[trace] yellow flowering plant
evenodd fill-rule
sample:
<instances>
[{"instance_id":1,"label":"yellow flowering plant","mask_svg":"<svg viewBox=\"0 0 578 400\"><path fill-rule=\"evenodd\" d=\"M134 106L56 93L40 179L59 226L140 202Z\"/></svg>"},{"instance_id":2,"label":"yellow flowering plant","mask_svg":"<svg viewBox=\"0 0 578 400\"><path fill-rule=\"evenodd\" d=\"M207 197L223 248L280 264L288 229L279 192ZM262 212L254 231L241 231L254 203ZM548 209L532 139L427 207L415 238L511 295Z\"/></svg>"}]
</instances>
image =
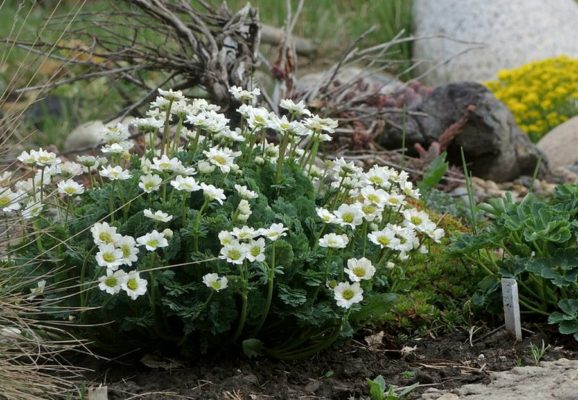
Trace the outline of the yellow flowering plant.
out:
<instances>
[{"instance_id":1,"label":"yellow flowering plant","mask_svg":"<svg viewBox=\"0 0 578 400\"><path fill-rule=\"evenodd\" d=\"M578 113L578 59L565 56L557 57L529 63L515 69L499 71L497 80L485 83L487 87L494 93L496 97L507 105L512 112L520 128L527 133L532 141L536 142L552 129Z\"/></svg>"}]
</instances>

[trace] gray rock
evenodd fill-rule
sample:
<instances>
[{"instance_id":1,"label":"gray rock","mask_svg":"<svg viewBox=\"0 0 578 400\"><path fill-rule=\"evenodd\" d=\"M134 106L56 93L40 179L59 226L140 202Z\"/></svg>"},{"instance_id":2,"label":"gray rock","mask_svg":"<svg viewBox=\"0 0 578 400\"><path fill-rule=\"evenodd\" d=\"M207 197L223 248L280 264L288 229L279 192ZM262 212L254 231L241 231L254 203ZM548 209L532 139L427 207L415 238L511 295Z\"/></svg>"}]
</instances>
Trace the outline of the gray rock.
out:
<instances>
[{"instance_id":1,"label":"gray rock","mask_svg":"<svg viewBox=\"0 0 578 400\"><path fill-rule=\"evenodd\" d=\"M400 148L405 134L406 147L411 150L417 142L426 148L435 141L453 124L459 121L464 116L469 105L474 107L459 133L449 145L447 150L450 163L461 166L460 148L463 148L466 160L473 174L482 178L498 182L510 181L521 175L533 173L541 153L538 149L517 126L511 113L504 104L497 100L493 94L482 85L470 81L439 86L419 104L409 110L409 114L405 116L398 112L386 112L386 119L392 122L376 140L385 147L391 149ZM547 162L544 158L543 171L547 170Z\"/></svg>"},{"instance_id":2,"label":"gray rock","mask_svg":"<svg viewBox=\"0 0 578 400\"><path fill-rule=\"evenodd\" d=\"M447 399L472 400L527 400L531 399L550 400L577 400L578 386L578 360L561 359L553 362L542 362L537 366L517 367L509 371L491 373L491 384L469 384L453 390L454 393L437 390L428 390L422 395L421 400L443 400Z\"/></svg>"},{"instance_id":3,"label":"gray rock","mask_svg":"<svg viewBox=\"0 0 578 400\"><path fill-rule=\"evenodd\" d=\"M118 118L111 121L106 124L99 120L90 121L77 126L67 137L64 144L64 149L67 151L74 151L91 149L101 144L106 127L115 127L119 122L129 127L134 118L130 116L123 119Z\"/></svg>"},{"instance_id":4,"label":"gray rock","mask_svg":"<svg viewBox=\"0 0 578 400\"><path fill-rule=\"evenodd\" d=\"M578 6L575 0L442 0L414 0L413 16L416 36L425 38L416 41L413 46L413 56L415 61L423 62L416 68L420 74L435 66L432 72L422 80L431 85L465 80L481 82L493 79L499 70L513 68L533 61L564 54L574 57L578 56L578 42L576 38L578 23ZM456 40L480 43L475 45L454 41ZM445 37L426 38L441 34Z\"/></svg>"},{"instance_id":5,"label":"gray rock","mask_svg":"<svg viewBox=\"0 0 578 400\"><path fill-rule=\"evenodd\" d=\"M393 93L403 86L402 82L397 79L394 75L381 71L376 71L354 67L346 67L339 70L334 80L341 85L353 83L354 82L363 84L367 86L366 92L387 95ZM302 94L307 94L306 97L310 100L316 97L319 89L324 87L329 80L333 75L333 70L326 70L318 72L307 74L296 80L295 87L295 92Z\"/></svg>"},{"instance_id":6,"label":"gray rock","mask_svg":"<svg viewBox=\"0 0 578 400\"><path fill-rule=\"evenodd\" d=\"M578 162L578 133L578 116L575 116L552 130L548 133L538 142L537 147L549 158L551 167L566 167L570 166L571 170Z\"/></svg>"}]
</instances>

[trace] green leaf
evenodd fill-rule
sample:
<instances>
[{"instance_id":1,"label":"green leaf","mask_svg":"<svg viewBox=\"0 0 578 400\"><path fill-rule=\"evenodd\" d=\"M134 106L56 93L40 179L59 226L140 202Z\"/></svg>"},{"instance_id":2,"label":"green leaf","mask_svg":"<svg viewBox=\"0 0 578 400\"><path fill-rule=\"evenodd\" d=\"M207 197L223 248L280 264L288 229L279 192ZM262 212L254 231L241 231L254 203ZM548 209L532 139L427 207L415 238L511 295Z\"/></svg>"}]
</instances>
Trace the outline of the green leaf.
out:
<instances>
[{"instance_id":1,"label":"green leaf","mask_svg":"<svg viewBox=\"0 0 578 400\"><path fill-rule=\"evenodd\" d=\"M432 160L424 174L423 179L419 182L417 186L420 190L424 190L431 189L438 185L441 180L448 169L449 165L446 161L446 153L444 152L439 155L433 160Z\"/></svg>"},{"instance_id":2,"label":"green leaf","mask_svg":"<svg viewBox=\"0 0 578 400\"><path fill-rule=\"evenodd\" d=\"M385 400L385 394L386 384L383 376L379 375L373 380L368 379L367 381L369 386L369 393L371 400Z\"/></svg>"},{"instance_id":3,"label":"green leaf","mask_svg":"<svg viewBox=\"0 0 578 400\"><path fill-rule=\"evenodd\" d=\"M301 305L306 303L307 299L307 292L302 289L293 289L288 286L283 284L279 284L278 287L279 291L278 296L286 305L293 307L297 307Z\"/></svg>"},{"instance_id":4,"label":"green leaf","mask_svg":"<svg viewBox=\"0 0 578 400\"><path fill-rule=\"evenodd\" d=\"M361 325L373 322L373 321L378 322L379 318L391 310L394 303L397 301L398 297L395 293L380 293L367 298L367 300L361 304L360 311L352 312L350 316L350 321L355 325Z\"/></svg>"},{"instance_id":5,"label":"green leaf","mask_svg":"<svg viewBox=\"0 0 578 400\"><path fill-rule=\"evenodd\" d=\"M263 342L258 339L254 338L250 338L242 341L242 349L244 354L249 358L254 358L263 355L264 346Z\"/></svg>"},{"instance_id":6,"label":"green leaf","mask_svg":"<svg viewBox=\"0 0 578 400\"><path fill-rule=\"evenodd\" d=\"M578 320L573 320L575 321L563 321L559 323L559 332L562 334L573 334L571 335L578 333Z\"/></svg>"}]
</instances>

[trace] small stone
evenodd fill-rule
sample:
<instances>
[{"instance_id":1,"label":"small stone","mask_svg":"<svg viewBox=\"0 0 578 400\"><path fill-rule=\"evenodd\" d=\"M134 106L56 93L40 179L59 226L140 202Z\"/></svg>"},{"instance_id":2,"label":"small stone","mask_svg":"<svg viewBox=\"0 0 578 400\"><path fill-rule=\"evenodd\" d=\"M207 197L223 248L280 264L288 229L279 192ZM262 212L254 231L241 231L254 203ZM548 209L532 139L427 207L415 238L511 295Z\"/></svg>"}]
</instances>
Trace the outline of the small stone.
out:
<instances>
[{"instance_id":1,"label":"small stone","mask_svg":"<svg viewBox=\"0 0 578 400\"><path fill-rule=\"evenodd\" d=\"M321 385L321 384L319 381L315 380L312 381L311 381L304 387L304 391L310 393L314 393L320 389Z\"/></svg>"}]
</instances>

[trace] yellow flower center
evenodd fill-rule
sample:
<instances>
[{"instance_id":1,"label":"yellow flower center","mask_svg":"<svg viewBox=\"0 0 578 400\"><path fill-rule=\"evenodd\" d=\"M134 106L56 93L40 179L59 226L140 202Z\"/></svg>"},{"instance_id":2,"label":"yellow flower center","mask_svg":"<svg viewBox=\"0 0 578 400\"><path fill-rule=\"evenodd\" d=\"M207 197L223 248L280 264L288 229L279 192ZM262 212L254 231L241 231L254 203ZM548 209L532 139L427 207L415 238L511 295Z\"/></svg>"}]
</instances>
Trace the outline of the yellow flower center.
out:
<instances>
[{"instance_id":1,"label":"yellow flower center","mask_svg":"<svg viewBox=\"0 0 578 400\"><path fill-rule=\"evenodd\" d=\"M146 243L151 247L157 247L159 243L159 241L155 239L151 239L153 240L150 240Z\"/></svg>"},{"instance_id":2,"label":"yellow flower center","mask_svg":"<svg viewBox=\"0 0 578 400\"><path fill-rule=\"evenodd\" d=\"M386 246L390 243L390 239L388 237L384 236L380 236L379 238L378 236L378 241L381 245Z\"/></svg>"},{"instance_id":3,"label":"yellow flower center","mask_svg":"<svg viewBox=\"0 0 578 400\"><path fill-rule=\"evenodd\" d=\"M107 277L104 282L106 286L111 287L116 287L118 283L118 281L116 277L112 276L108 277Z\"/></svg>"},{"instance_id":4,"label":"yellow flower center","mask_svg":"<svg viewBox=\"0 0 578 400\"><path fill-rule=\"evenodd\" d=\"M112 262L114 262L116 259L113 253L104 253L103 256L103 260L109 263Z\"/></svg>"},{"instance_id":5,"label":"yellow flower center","mask_svg":"<svg viewBox=\"0 0 578 400\"><path fill-rule=\"evenodd\" d=\"M357 266L355 267L354 267L352 271L353 271L354 275L358 277L362 277L365 276L365 268L364 268L361 266Z\"/></svg>"},{"instance_id":6,"label":"yellow flower center","mask_svg":"<svg viewBox=\"0 0 578 400\"><path fill-rule=\"evenodd\" d=\"M353 290L349 289L345 289L342 293L342 297L346 300L350 300L351 299L355 296L355 292Z\"/></svg>"},{"instance_id":7,"label":"yellow flower center","mask_svg":"<svg viewBox=\"0 0 578 400\"><path fill-rule=\"evenodd\" d=\"M9 205L11 201L10 200L8 197L0 197L0 207L5 207Z\"/></svg>"},{"instance_id":8,"label":"yellow flower center","mask_svg":"<svg viewBox=\"0 0 578 400\"><path fill-rule=\"evenodd\" d=\"M420 225L422 223L422 219L421 218L416 216L412 216L410 219L411 223L415 225Z\"/></svg>"},{"instance_id":9,"label":"yellow flower center","mask_svg":"<svg viewBox=\"0 0 578 400\"><path fill-rule=\"evenodd\" d=\"M228 251L228 257L233 260L237 260L241 258L241 253L239 250L235 249L232 249Z\"/></svg>"},{"instance_id":10,"label":"yellow flower center","mask_svg":"<svg viewBox=\"0 0 578 400\"><path fill-rule=\"evenodd\" d=\"M127 281L127 286L129 289L134 291L135 290L138 288L138 283L136 279L132 278Z\"/></svg>"},{"instance_id":11,"label":"yellow flower center","mask_svg":"<svg viewBox=\"0 0 578 400\"><path fill-rule=\"evenodd\" d=\"M220 165L225 165L226 163L226 159L222 156L221 156L218 155L213 157L213 160Z\"/></svg>"},{"instance_id":12,"label":"yellow flower center","mask_svg":"<svg viewBox=\"0 0 578 400\"><path fill-rule=\"evenodd\" d=\"M350 213L346 214L345 213L342 217L343 221L347 223L352 223L354 219L354 215Z\"/></svg>"},{"instance_id":13,"label":"yellow flower center","mask_svg":"<svg viewBox=\"0 0 578 400\"><path fill-rule=\"evenodd\" d=\"M102 242L107 243L111 243L112 241L112 237L110 233L108 232L102 232L99 234L99 238Z\"/></svg>"},{"instance_id":14,"label":"yellow flower center","mask_svg":"<svg viewBox=\"0 0 578 400\"><path fill-rule=\"evenodd\" d=\"M250 249L250 252L253 257L257 257L261 252L261 248L257 246L255 246Z\"/></svg>"}]
</instances>

